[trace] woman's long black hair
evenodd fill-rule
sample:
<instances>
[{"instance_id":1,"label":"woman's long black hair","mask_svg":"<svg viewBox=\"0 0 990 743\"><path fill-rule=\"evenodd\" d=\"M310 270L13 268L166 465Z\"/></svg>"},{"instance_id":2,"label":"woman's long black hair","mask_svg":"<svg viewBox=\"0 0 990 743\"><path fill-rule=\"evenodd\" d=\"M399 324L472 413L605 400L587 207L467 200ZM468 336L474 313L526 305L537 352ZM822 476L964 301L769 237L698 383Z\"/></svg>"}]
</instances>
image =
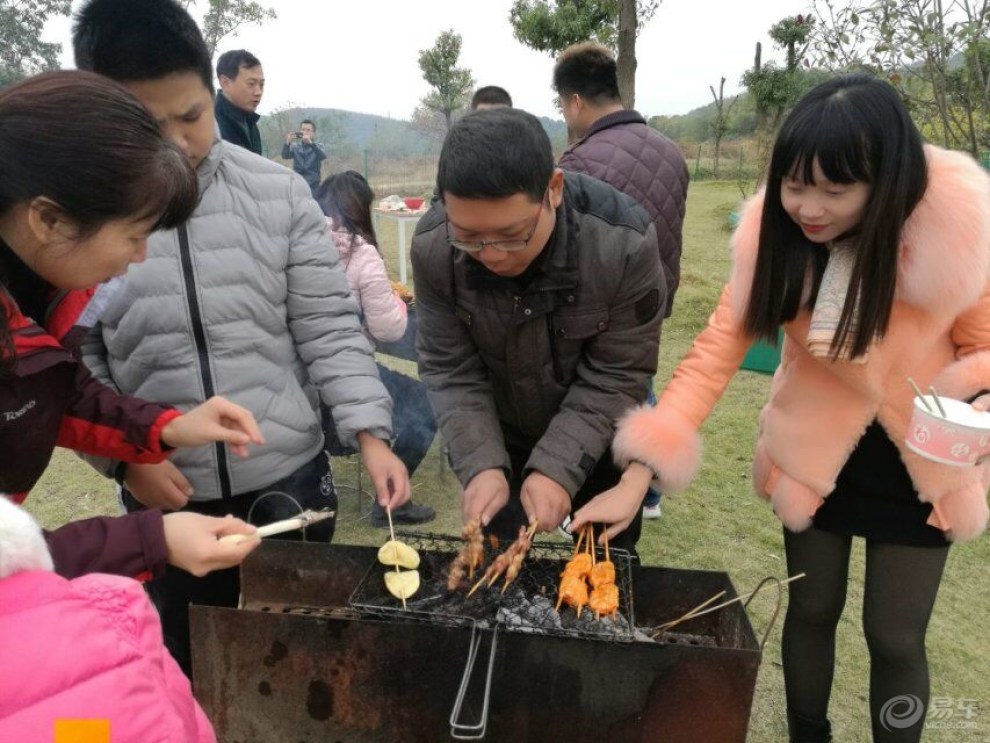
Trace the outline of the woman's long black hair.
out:
<instances>
[{"instance_id":1,"label":"woman's long black hair","mask_svg":"<svg viewBox=\"0 0 990 743\"><path fill-rule=\"evenodd\" d=\"M107 223L116 220L140 221L155 216L155 229L175 227L188 219L199 200L196 176L185 156L164 139L159 127L146 108L123 87L103 76L82 71L62 71L40 74L0 91L0 215L41 196L53 202L76 228L79 239L92 235ZM13 349L6 306L0 301L0 368L13 362Z\"/></svg>"},{"instance_id":2,"label":"woman's long black hair","mask_svg":"<svg viewBox=\"0 0 990 743\"><path fill-rule=\"evenodd\" d=\"M856 258L845 303L831 349L836 356L849 334L854 310L859 316L850 344L852 357L864 354L871 342L887 332L894 297L900 236L904 223L922 197L927 183L927 167L921 137L893 86L864 73L837 77L814 88L799 101L784 122L773 149L767 181L754 277L744 323L746 329L756 336L775 341L779 325L797 317L809 275L812 281L808 308L813 307L827 260L825 247L809 241L781 205L781 185L786 177L813 184L813 166L817 162L828 181L844 184L863 182L870 185L870 194L855 234Z\"/></svg>"}]
</instances>

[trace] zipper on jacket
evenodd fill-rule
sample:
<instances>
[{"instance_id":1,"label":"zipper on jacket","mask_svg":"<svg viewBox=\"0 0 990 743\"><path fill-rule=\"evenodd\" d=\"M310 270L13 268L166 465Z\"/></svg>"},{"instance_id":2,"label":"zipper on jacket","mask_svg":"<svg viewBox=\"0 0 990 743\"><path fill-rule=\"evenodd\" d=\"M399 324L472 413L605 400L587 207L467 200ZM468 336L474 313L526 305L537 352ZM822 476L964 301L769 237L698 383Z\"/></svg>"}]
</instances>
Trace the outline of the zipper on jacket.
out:
<instances>
[{"instance_id":1,"label":"zipper on jacket","mask_svg":"<svg viewBox=\"0 0 990 743\"><path fill-rule=\"evenodd\" d=\"M209 399L216 394L209 359L205 335L197 295L187 230L185 224L178 227L181 262L195 345L198 357L205 397ZM221 495L222 499L228 499L232 496L230 477L224 444L217 442L215 448L217 463L217 472L220 483Z\"/></svg>"}]
</instances>

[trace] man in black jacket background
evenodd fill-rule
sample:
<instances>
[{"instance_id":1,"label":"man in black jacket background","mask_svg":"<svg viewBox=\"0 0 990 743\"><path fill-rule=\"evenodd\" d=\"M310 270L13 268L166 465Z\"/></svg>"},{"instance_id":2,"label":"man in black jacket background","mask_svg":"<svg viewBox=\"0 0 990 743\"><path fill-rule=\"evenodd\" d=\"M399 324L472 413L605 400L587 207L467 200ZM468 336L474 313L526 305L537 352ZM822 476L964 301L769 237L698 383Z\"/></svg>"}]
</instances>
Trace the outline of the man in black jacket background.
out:
<instances>
[{"instance_id":1,"label":"man in black jacket background","mask_svg":"<svg viewBox=\"0 0 990 743\"><path fill-rule=\"evenodd\" d=\"M227 51L218 59L216 70L220 87L215 100L215 114L220 130L222 139L245 148L259 155L263 154L262 142L258 125L259 115L255 112L262 98L265 80L260 60L245 49Z\"/></svg>"},{"instance_id":2,"label":"man in black jacket background","mask_svg":"<svg viewBox=\"0 0 990 743\"><path fill-rule=\"evenodd\" d=\"M298 131L288 133L281 152L282 159L293 161L293 169L305 179L315 196L316 191L320 184L321 178L321 164L327 157L323 146L315 141L316 127L312 120L304 119L301 123Z\"/></svg>"}]
</instances>

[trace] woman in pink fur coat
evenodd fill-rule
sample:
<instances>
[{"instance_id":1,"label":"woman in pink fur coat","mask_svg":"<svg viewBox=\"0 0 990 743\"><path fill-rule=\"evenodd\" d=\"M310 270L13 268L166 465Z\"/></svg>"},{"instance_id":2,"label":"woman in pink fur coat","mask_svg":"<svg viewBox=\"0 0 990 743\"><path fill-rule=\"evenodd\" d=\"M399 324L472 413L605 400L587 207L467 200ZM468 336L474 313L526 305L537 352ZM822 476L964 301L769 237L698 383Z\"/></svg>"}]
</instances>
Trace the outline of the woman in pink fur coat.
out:
<instances>
[{"instance_id":1,"label":"woman in pink fur coat","mask_svg":"<svg viewBox=\"0 0 990 743\"><path fill-rule=\"evenodd\" d=\"M622 484L600 496L576 514L574 527L588 520L605 521L619 532L637 510L646 484L654 478L664 492L682 490L690 483L700 460L699 430L756 338L776 339L778 326L785 330L781 361L760 419L753 483L783 523L789 574L808 574L793 584L781 641L791 741L830 741L827 710L834 664L835 630L844 606L851 537L867 540L863 624L871 659L870 700L874 741L918 741L930 695L924 637L951 541L972 539L986 528L990 464L961 469L928 461L906 449L904 441L914 402L907 378L985 410L990 399L990 253L990 177L966 155L925 145L893 87L863 74L832 79L809 92L788 116L775 143L765 192L748 203L733 241L734 271L707 326L674 373L656 408L639 408L620 421L612 451L626 470Z\"/></svg>"}]
</instances>

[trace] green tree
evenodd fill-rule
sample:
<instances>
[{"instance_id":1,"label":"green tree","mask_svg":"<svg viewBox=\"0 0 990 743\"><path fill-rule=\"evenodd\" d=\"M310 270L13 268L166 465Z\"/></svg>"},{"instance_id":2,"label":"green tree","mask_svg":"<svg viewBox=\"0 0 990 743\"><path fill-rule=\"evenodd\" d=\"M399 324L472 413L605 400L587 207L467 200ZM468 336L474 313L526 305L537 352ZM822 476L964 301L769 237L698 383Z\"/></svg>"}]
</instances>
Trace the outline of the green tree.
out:
<instances>
[{"instance_id":1,"label":"green tree","mask_svg":"<svg viewBox=\"0 0 990 743\"><path fill-rule=\"evenodd\" d=\"M70 14L70 0L0 0L0 88L35 72L59 68L58 57L61 51L61 44L42 42L41 37L45 24L50 17Z\"/></svg>"},{"instance_id":2,"label":"green tree","mask_svg":"<svg viewBox=\"0 0 990 743\"><path fill-rule=\"evenodd\" d=\"M811 16L799 15L782 19L770 28L769 34L777 46L785 50L787 57L786 66L781 68L771 61L761 65L761 45L757 42L754 68L744 73L742 81L752 96L761 125L770 134L775 132L783 115L804 91L807 87L803 68L804 56L808 48L810 35L814 26L814 20Z\"/></svg>"},{"instance_id":3,"label":"green tree","mask_svg":"<svg viewBox=\"0 0 990 743\"><path fill-rule=\"evenodd\" d=\"M470 70L457 67L462 44L461 36L451 29L440 33L433 48L420 51L418 61L424 80L434 89L420 101L426 108L444 115L445 131L449 130L454 113L467 105L475 83Z\"/></svg>"},{"instance_id":4,"label":"green tree","mask_svg":"<svg viewBox=\"0 0 990 743\"><path fill-rule=\"evenodd\" d=\"M979 148L990 146L990 53L986 52L990 30L990 0L853 0L840 8L834 0L815 0L814 9L818 20L812 42L816 64L838 71L865 69L890 81L898 90L924 134L948 147L966 148L975 154Z\"/></svg>"},{"instance_id":5,"label":"green tree","mask_svg":"<svg viewBox=\"0 0 990 743\"><path fill-rule=\"evenodd\" d=\"M785 18L772 26L768 32L776 46L785 50L787 57L786 65L782 68L772 62L761 63L761 44L757 42L754 66L743 75L742 82L752 98L757 120L757 165L760 181L768 163L772 144L783 116L803 93L815 82L821 79L820 75L809 74L804 68L806 63L804 58L815 21L809 14Z\"/></svg>"},{"instance_id":6,"label":"green tree","mask_svg":"<svg viewBox=\"0 0 990 743\"><path fill-rule=\"evenodd\" d=\"M258 24L277 19L277 14L273 9L267 8L253 0L207 0L207 9L201 24L202 32L211 56L215 54L220 41L229 36L236 36L239 28L245 25ZM185 0L185 8L198 4L197 0Z\"/></svg>"},{"instance_id":7,"label":"green tree","mask_svg":"<svg viewBox=\"0 0 990 743\"><path fill-rule=\"evenodd\" d=\"M635 108L635 41L638 30L654 16L660 0L514 0L510 13L510 20L515 37L526 46L555 56L572 44L589 40L596 41L617 52L619 72L619 89L623 104L628 108Z\"/></svg>"},{"instance_id":8,"label":"green tree","mask_svg":"<svg viewBox=\"0 0 990 743\"><path fill-rule=\"evenodd\" d=\"M710 125L714 142L713 174L717 180L720 176L720 165L721 143L729 128L728 120L732 110L739 97L735 97L726 105L724 94L725 77L721 77L719 89L717 95L713 86L709 85L709 89L713 98L713 102L715 113Z\"/></svg>"}]
</instances>

